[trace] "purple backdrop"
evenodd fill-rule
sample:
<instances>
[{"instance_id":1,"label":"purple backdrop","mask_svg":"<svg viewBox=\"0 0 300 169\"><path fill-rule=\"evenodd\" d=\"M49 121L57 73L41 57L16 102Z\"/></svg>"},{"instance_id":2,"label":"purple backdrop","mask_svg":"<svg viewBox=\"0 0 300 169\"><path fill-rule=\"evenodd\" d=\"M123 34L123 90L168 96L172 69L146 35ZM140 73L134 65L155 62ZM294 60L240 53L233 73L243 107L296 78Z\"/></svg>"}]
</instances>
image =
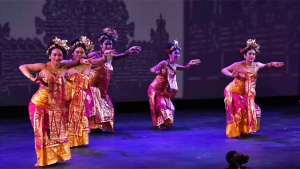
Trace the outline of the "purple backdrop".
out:
<instances>
[{"instance_id":1,"label":"purple backdrop","mask_svg":"<svg viewBox=\"0 0 300 169\"><path fill-rule=\"evenodd\" d=\"M234 79L226 77L220 73L221 69L235 62L243 60L243 56L239 52L241 45L249 39L256 39L261 46L261 53L256 57L256 61L266 63L273 61L278 61L285 62L284 68L274 68L266 70L260 70L256 91L258 96L289 96L298 95L299 87L299 21L299 8L300 6L298 1L226 1L217 0L211 1L202 1L192 0L190 1L185 1L184 7L185 23L184 29L185 33L185 61L196 58L201 58L202 64L191 71L187 71L184 76L185 85L184 88L184 98L189 99L212 98L222 98L224 89L229 82Z\"/></svg>"},{"instance_id":2,"label":"purple backdrop","mask_svg":"<svg viewBox=\"0 0 300 169\"><path fill-rule=\"evenodd\" d=\"M249 38L255 38L260 45L262 53L257 56L257 61L263 62L278 61L284 61L286 67L260 71L257 88L257 96L289 96L298 95L299 79L299 3L295 1L227 1L216 0L210 1L196 1L184 1L182 8L184 8L184 46L184 63L196 58L200 58L202 62L200 66L194 67L184 73L184 81L183 99L223 98L223 89L233 79L224 77L220 72L222 68L234 62L242 60L242 56L239 52L240 45ZM158 16L153 28L149 31L150 41L134 41L135 23L128 23L129 17L125 2L120 0L63 1L53 1L47 0L42 9L43 17L35 17L35 29L37 36L43 36L43 42L37 38L30 39L14 38L10 36L10 23L0 23L0 106L27 105L31 97L36 91L38 86L30 81L22 75L18 68L20 64L42 62L48 61L45 51L50 40L56 36L62 39L71 39L76 36L85 35L92 39L95 43L95 49L100 50L97 41L98 35L105 26L113 26L118 30L119 38L113 47L119 52L124 52L129 46L138 45L142 47L143 51L125 59L113 62L114 70L108 92L113 102L134 101L148 101L147 88L155 76L149 72L150 68L165 58L165 43L170 40L166 25L168 21L162 15ZM165 10L175 10L171 8Z\"/></svg>"}]
</instances>

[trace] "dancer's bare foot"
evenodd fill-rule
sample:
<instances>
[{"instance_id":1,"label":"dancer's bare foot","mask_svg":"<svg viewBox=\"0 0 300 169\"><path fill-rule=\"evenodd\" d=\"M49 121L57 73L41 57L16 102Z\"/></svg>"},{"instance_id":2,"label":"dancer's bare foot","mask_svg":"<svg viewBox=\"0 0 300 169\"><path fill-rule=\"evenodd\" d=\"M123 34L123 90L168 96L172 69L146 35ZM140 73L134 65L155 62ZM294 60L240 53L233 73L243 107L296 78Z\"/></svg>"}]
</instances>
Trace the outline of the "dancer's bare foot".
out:
<instances>
[{"instance_id":1,"label":"dancer's bare foot","mask_svg":"<svg viewBox=\"0 0 300 169\"><path fill-rule=\"evenodd\" d=\"M37 162L35 165L34 163L34 167L38 167L38 166Z\"/></svg>"},{"instance_id":2,"label":"dancer's bare foot","mask_svg":"<svg viewBox=\"0 0 300 169\"><path fill-rule=\"evenodd\" d=\"M165 126L167 129L171 127L171 125L166 125L165 123Z\"/></svg>"},{"instance_id":3,"label":"dancer's bare foot","mask_svg":"<svg viewBox=\"0 0 300 169\"><path fill-rule=\"evenodd\" d=\"M161 130L165 130L166 128L166 126L162 124L163 125L158 126L158 129Z\"/></svg>"}]
</instances>

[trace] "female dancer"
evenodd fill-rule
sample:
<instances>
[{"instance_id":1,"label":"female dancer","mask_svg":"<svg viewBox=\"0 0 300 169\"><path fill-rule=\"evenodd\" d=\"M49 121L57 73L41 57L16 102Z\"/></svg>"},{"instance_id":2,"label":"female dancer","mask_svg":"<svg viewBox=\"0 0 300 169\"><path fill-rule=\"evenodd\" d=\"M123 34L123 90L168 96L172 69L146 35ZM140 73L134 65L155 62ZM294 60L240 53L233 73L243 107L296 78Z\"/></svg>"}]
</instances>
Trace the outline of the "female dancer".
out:
<instances>
[{"instance_id":1,"label":"female dancer","mask_svg":"<svg viewBox=\"0 0 300 169\"><path fill-rule=\"evenodd\" d=\"M88 86L89 79L88 76L91 69L91 65L86 65L82 64L67 70L65 75L67 82L68 88L67 86L68 92L68 98L70 101L69 109L68 132L68 136L70 147L80 146L81 145L85 145L89 143L88 132L89 134L88 121L88 117L85 113L85 108L86 90ZM86 55L94 49L94 45L92 43L88 38L84 36L80 36L79 38L74 38L71 43L71 50L73 51L72 56L72 60L77 60L86 57Z\"/></svg>"},{"instance_id":2,"label":"female dancer","mask_svg":"<svg viewBox=\"0 0 300 169\"><path fill-rule=\"evenodd\" d=\"M89 118L89 129L96 129L98 128L102 130L106 129L114 132L113 126L114 118L114 108L112 103L107 92L108 86L110 81L110 77L113 71L112 60L115 60L127 57L133 52L140 52L141 48L137 46L132 47L124 53L120 54L116 54L115 50L112 50L113 40L117 41L117 33L114 29L110 28L105 28L98 39L100 45L101 51L92 52L87 56L92 57L96 57L96 59L93 59L93 67L96 67L90 73L90 77L89 88L87 91L86 106L86 110L88 114ZM97 62L97 58L103 58L109 56L106 63L103 65L99 65L103 62Z\"/></svg>"},{"instance_id":3,"label":"female dancer","mask_svg":"<svg viewBox=\"0 0 300 169\"><path fill-rule=\"evenodd\" d=\"M24 64L19 67L22 73L33 82L39 82L39 90L33 95L28 108L31 122L34 130L35 140L35 146L37 157L37 164L34 166L43 166L52 164L61 161L67 160L71 158L70 149L68 141L67 128L67 116L68 110L64 76L66 69L78 65L82 63L89 64L90 60L81 59L70 62L60 63L64 55L67 55L69 47L66 44L67 40L61 40L55 37L52 41L46 53L51 61L47 63ZM30 71L40 72L34 78L30 72Z\"/></svg>"},{"instance_id":4,"label":"female dancer","mask_svg":"<svg viewBox=\"0 0 300 169\"><path fill-rule=\"evenodd\" d=\"M250 39L241 47L240 51L243 55L245 60L240 62L237 62L227 67L222 69L222 73L227 76L236 78L226 87L224 91L226 114L227 120L226 133L227 137L236 137L240 138L240 134L248 134L251 132L255 132L259 129L260 123L261 112L260 108L256 105L254 101L255 97L255 89L256 85L257 73L259 69L274 67L281 67L285 64L282 62L273 62L265 64L258 62L254 62L257 53L259 53L259 46L254 40Z\"/></svg>"},{"instance_id":5,"label":"female dancer","mask_svg":"<svg viewBox=\"0 0 300 169\"><path fill-rule=\"evenodd\" d=\"M172 126L174 123L174 111L175 109L173 104L169 98L174 98L178 90L176 78L176 70L187 70L192 65L197 65L201 62L199 59L191 60L186 66L182 66L175 63L180 59L180 51L181 49L178 44L178 41L174 40L175 44L169 43L166 44L168 59L162 61L149 70L153 73L158 74L154 80L150 85L148 89L148 94L151 112L152 121L154 126L158 126L160 130L166 129L167 126ZM167 91L168 85L171 89Z\"/></svg>"}]
</instances>

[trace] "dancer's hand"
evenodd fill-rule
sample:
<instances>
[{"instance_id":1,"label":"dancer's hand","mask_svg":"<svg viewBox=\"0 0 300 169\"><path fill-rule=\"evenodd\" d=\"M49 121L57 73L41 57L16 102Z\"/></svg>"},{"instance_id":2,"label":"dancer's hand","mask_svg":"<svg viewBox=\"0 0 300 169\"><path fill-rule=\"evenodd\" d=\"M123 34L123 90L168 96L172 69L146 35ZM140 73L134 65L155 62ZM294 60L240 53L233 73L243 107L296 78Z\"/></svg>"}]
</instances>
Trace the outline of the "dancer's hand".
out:
<instances>
[{"instance_id":1,"label":"dancer's hand","mask_svg":"<svg viewBox=\"0 0 300 169\"><path fill-rule=\"evenodd\" d=\"M46 76L41 72L38 73L37 72L35 77L30 79L32 81L37 83L38 82L43 78Z\"/></svg>"},{"instance_id":2,"label":"dancer's hand","mask_svg":"<svg viewBox=\"0 0 300 169\"><path fill-rule=\"evenodd\" d=\"M96 57L94 56L88 59L81 59L80 62L81 64L85 64L88 65L93 66L92 58L93 59Z\"/></svg>"},{"instance_id":3,"label":"dancer's hand","mask_svg":"<svg viewBox=\"0 0 300 169\"><path fill-rule=\"evenodd\" d=\"M231 77L235 77L233 78L237 77L238 73L239 72L232 72L231 75Z\"/></svg>"},{"instance_id":4,"label":"dancer's hand","mask_svg":"<svg viewBox=\"0 0 300 169\"><path fill-rule=\"evenodd\" d=\"M280 67L284 66L284 62L271 62L271 66L274 67Z\"/></svg>"},{"instance_id":5,"label":"dancer's hand","mask_svg":"<svg viewBox=\"0 0 300 169\"><path fill-rule=\"evenodd\" d=\"M187 64L192 65L199 65L201 63L200 59L194 59L196 60L192 60Z\"/></svg>"},{"instance_id":6,"label":"dancer's hand","mask_svg":"<svg viewBox=\"0 0 300 169\"><path fill-rule=\"evenodd\" d=\"M114 50L107 50L104 52L104 56L107 56L105 57L110 56L115 56L117 52L113 49Z\"/></svg>"},{"instance_id":7,"label":"dancer's hand","mask_svg":"<svg viewBox=\"0 0 300 169\"><path fill-rule=\"evenodd\" d=\"M141 47L139 46L134 46L130 48L129 51L131 53L136 52L134 53L139 53L141 51Z\"/></svg>"}]
</instances>

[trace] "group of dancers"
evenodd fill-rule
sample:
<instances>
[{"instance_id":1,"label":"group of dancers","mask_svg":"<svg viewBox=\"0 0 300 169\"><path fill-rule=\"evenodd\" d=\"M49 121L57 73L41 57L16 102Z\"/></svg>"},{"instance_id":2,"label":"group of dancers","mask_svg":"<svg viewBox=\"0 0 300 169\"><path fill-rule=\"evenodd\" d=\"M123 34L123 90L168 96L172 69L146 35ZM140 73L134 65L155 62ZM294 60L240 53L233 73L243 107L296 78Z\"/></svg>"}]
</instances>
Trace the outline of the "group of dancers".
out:
<instances>
[{"instance_id":1,"label":"group of dancers","mask_svg":"<svg viewBox=\"0 0 300 169\"><path fill-rule=\"evenodd\" d=\"M105 28L98 38L101 50L93 52L94 46L92 42L86 36L81 36L72 40L69 47L66 40L62 40L58 38L53 39L46 53L49 57L50 61L46 63L23 64L19 67L22 73L33 82L39 83L39 89L33 96L28 107L30 119L34 130L35 144L35 148L37 156L37 164L34 166L44 166L67 160L71 158L70 147L85 145L89 143L89 133L91 129L99 129L114 132L113 126L114 122L114 108L107 91L111 75L113 71L112 62L114 60L125 58L132 53L138 53L142 49L138 46L131 47L125 53L119 54L112 48L113 42L117 40L118 36L116 30L109 28ZM224 92L227 122L226 133L227 137L240 137L241 134L247 134L255 132L259 129L261 110L254 102L257 71L262 68L279 67L285 65L281 62L273 62L265 64L254 62L257 53L259 53L259 46L255 41L250 39L242 47L240 51L243 54L245 61L237 62L223 69L222 73L235 79L226 87ZM151 73L158 74L148 89L148 94L153 125L162 130L166 129L174 124L174 115L175 107L169 98L174 98L178 90L176 78L176 74L177 70L187 70L192 65L199 65L200 59L191 60L186 66L182 66L176 63L179 59L181 49L176 39L173 44L168 42L166 46L167 59L162 61L150 69ZM63 60L63 56L67 55L70 49L72 52L72 60ZM34 77L30 72L38 72Z\"/></svg>"}]
</instances>

